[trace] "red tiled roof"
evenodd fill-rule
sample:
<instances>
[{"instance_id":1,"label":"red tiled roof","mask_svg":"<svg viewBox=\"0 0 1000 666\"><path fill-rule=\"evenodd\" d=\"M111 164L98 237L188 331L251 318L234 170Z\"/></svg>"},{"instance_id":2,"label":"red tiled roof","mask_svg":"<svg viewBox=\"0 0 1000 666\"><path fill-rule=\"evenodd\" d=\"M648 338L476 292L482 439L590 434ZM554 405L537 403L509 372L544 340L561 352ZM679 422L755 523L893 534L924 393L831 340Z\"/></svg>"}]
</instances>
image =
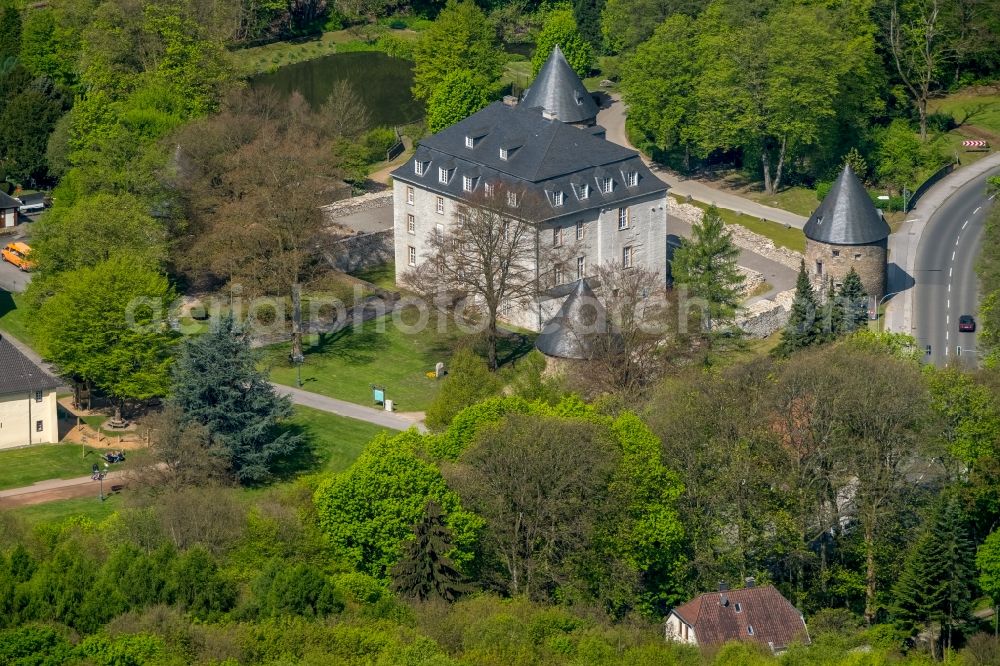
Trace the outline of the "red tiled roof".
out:
<instances>
[{"instance_id":1,"label":"red tiled roof","mask_svg":"<svg viewBox=\"0 0 1000 666\"><path fill-rule=\"evenodd\" d=\"M673 610L682 620L693 628L699 645L717 645L736 640L756 642L775 650L783 649L795 640L808 640L808 635L800 612L771 585L755 587L703 594ZM729 600L727 605L722 604L723 594ZM749 634L748 627L752 627L753 634ZM740 612L735 611L738 603L740 607Z\"/></svg>"}]
</instances>

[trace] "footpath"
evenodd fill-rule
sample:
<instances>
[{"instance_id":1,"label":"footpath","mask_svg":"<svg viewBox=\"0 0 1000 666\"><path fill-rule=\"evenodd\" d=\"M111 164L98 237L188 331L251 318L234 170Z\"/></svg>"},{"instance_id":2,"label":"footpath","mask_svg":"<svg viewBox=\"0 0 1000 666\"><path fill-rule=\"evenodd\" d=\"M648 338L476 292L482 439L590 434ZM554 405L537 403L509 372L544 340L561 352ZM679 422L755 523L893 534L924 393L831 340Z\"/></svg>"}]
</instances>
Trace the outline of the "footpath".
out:
<instances>
[{"instance_id":1,"label":"footpath","mask_svg":"<svg viewBox=\"0 0 1000 666\"><path fill-rule=\"evenodd\" d=\"M931 216L957 189L993 168L1000 167L1000 153L995 153L968 166L957 169L929 189L920 199L898 231L888 238L888 256L890 264L895 264L897 269L889 274L889 291L897 290L900 294L887 302L884 323L885 330L909 333L913 330L914 297L916 290L914 285L907 286L899 283L915 273L915 264L921 237Z\"/></svg>"},{"instance_id":2,"label":"footpath","mask_svg":"<svg viewBox=\"0 0 1000 666\"><path fill-rule=\"evenodd\" d=\"M66 479L54 479L37 482L29 486L4 490L0 490L0 510L67 499L72 499L92 496L96 498L100 493L100 482L88 476ZM105 478L103 487L105 495L110 494L123 480L123 470L111 470Z\"/></svg>"},{"instance_id":3,"label":"footpath","mask_svg":"<svg viewBox=\"0 0 1000 666\"><path fill-rule=\"evenodd\" d=\"M700 181L685 179L679 175L664 169L644 156L643 160L658 177L670 186L672 194L682 197L690 196L694 200L751 216L801 229L805 225L807 218L791 212L763 205L735 194L714 188ZM597 123L606 129L606 136L609 141L631 149L636 149L629 143L625 129L625 108L619 94L612 94L610 98L610 104L599 111Z\"/></svg>"}]
</instances>

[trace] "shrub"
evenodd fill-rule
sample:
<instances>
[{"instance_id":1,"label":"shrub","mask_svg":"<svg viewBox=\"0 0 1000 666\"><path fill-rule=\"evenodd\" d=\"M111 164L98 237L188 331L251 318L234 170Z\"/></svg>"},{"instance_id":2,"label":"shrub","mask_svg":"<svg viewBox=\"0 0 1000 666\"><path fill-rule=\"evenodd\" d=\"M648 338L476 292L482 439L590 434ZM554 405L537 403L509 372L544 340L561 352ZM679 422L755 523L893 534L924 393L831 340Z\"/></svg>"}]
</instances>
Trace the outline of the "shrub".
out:
<instances>
[{"instance_id":1,"label":"shrub","mask_svg":"<svg viewBox=\"0 0 1000 666\"><path fill-rule=\"evenodd\" d=\"M389 148L393 146L397 141L395 130L389 127L376 127L365 133L361 140L361 142L365 149L367 161L373 163L384 161Z\"/></svg>"},{"instance_id":2,"label":"shrub","mask_svg":"<svg viewBox=\"0 0 1000 666\"><path fill-rule=\"evenodd\" d=\"M408 28L406 21L396 18L391 20L388 24L391 29L398 30L402 30Z\"/></svg>"},{"instance_id":3,"label":"shrub","mask_svg":"<svg viewBox=\"0 0 1000 666\"><path fill-rule=\"evenodd\" d=\"M496 375L490 372L485 362L469 349L462 349L454 354L448 366L448 374L443 381L441 388L426 414L426 422L431 429L440 430L448 426L454 417L465 408L499 392L502 386Z\"/></svg>"},{"instance_id":4,"label":"shrub","mask_svg":"<svg viewBox=\"0 0 1000 666\"><path fill-rule=\"evenodd\" d=\"M376 47L391 57L412 60L414 59L414 50L412 41L403 39L391 34L386 34L379 37L376 42Z\"/></svg>"}]
</instances>

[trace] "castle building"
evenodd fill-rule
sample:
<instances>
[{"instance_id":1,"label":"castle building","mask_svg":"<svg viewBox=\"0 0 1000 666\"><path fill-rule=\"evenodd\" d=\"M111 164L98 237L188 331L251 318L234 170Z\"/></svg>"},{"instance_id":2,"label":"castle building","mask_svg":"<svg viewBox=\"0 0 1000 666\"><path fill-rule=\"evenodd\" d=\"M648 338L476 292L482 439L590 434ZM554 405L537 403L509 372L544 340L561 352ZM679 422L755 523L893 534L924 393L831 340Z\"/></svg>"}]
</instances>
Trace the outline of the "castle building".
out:
<instances>
[{"instance_id":1,"label":"castle building","mask_svg":"<svg viewBox=\"0 0 1000 666\"><path fill-rule=\"evenodd\" d=\"M805 264L813 283L822 288L832 280L838 287L852 268L857 272L870 299L877 304L886 293L887 240L891 230L860 181L848 165L843 170L818 208L808 220L803 230L806 237Z\"/></svg>"},{"instance_id":2,"label":"castle building","mask_svg":"<svg viewBox=\"0 0 1000 666\"><path fill-rule=\"evenodd\" d=\"M636 152L605 140L603 128L596 125L598 106L556 46L521 102L506 98L421 141L413 157L393 172L394 204L394 245L397 281L405 283L405 274L430 258L432 236L459 222L461 211L486 197L502 197L513 206L523 201L533 203L528 221L533 229L535 279L538 286L533 304L504 307L501 316L510 323L538 331L556 314L576 281L596 275L599 266L613 261L625 267L641 266L666 274L667 186L649 171Z\"/></svg>"}]
</instances>

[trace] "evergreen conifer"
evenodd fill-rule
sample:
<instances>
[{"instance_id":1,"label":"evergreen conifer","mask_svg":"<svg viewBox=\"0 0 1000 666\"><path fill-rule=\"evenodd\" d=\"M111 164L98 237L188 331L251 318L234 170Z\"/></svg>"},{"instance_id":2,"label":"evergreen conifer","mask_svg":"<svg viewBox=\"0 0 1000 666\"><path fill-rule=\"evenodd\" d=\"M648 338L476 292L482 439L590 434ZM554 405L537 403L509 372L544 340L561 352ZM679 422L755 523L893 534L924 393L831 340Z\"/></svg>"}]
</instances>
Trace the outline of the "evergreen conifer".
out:
<instances>
[{"instance_id":1,"label":"evergreen conifer","mask_svg":"<svg viewBox=\"0 0 1000 666\"><path fill-rule=\"evenodd\" d=\"M445 526L442 510L434 500L428 502L422 520L413 526L414 538L406 543L404 552L400 560L392 569L393 589L400 594L423 601L439 598L451 603L468 588L463 576L446 554L452 549L450 530Z\"/></svg>"},{"instance_id":2,"label":"evergreen conifer","mask_svg":"<svg viewBox=\"0 0 1000 666\"><path fill-rule=\"evenodd\" d=\"M849 333L865 327L868 314L868 296L858 274L852 267L846 277L837 295L838 306L841 312L837 333Z\"/></svg>"},{"instance_id":3,"label":"evergreen conifer","mask_svg":"<svg viewBox=\"0 0 1000 666\"><path fill-rule=\"evenodd\" d=\"M802 260L796 286L796 291L788 323L782 333L781 341L775 351L778 355L787 356L795 351L812 345L821 341L821 334L816 297L806 271L804 262Z\"/></svg>"}]
</instances>

